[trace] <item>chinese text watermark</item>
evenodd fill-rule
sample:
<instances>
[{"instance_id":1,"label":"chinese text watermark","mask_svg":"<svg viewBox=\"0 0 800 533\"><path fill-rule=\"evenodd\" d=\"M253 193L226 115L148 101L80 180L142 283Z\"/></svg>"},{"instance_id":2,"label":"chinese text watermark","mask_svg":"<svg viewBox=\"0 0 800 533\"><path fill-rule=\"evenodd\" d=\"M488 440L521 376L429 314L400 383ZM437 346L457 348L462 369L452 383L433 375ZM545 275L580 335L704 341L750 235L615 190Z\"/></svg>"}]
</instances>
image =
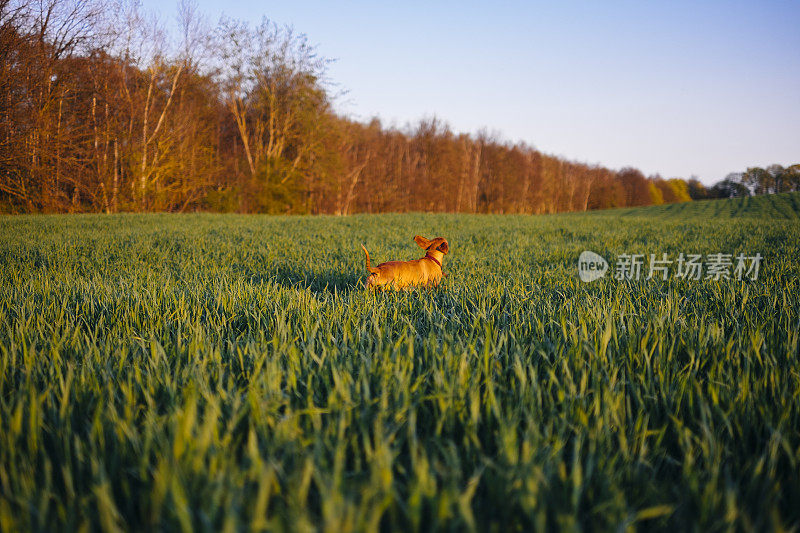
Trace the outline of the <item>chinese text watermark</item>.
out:
<instances>
[{"instance_id":1,"label":"chinese text watermark","mask_svg":"<svg viewBox=\"0 0 800 533\"><path fill-rule=\"evenodd\" d=\"M762 258L760 253L750 256L741 253L737 255L725 253L699 254L687 254L681 253L675 258L666 253L661 254L619 254L613 268L613 277L618 280L660 279L666 281L671 274L676 278L697 280L704 279L718 280L727 279L746 279L757 280ZM579 278L586 283L604 277L609 268L609 264L602 256L590 251L583 251L578 260Z\"/></svg>"}]
</instances>

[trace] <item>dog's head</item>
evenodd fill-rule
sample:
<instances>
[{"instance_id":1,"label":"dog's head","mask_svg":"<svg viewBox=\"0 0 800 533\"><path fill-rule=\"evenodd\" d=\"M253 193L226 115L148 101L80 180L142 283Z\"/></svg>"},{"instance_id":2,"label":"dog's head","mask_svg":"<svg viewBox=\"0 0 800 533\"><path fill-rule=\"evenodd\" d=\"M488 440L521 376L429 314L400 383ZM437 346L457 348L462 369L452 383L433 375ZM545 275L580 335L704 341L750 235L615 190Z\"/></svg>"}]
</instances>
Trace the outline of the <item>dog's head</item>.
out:
<instances>
[{"instance_id":1,"label":"dog's head","mask_svg":"<svg viewBox=\"0 0 800 533\"><path fill-rule=\"evenodd\" d=\"M414 239L419 246L427 251L435 250L445 254L449 254L449 245L446 239L439 237L429 240L421 236L415 236Z\"/></svg>"}]
</instances>

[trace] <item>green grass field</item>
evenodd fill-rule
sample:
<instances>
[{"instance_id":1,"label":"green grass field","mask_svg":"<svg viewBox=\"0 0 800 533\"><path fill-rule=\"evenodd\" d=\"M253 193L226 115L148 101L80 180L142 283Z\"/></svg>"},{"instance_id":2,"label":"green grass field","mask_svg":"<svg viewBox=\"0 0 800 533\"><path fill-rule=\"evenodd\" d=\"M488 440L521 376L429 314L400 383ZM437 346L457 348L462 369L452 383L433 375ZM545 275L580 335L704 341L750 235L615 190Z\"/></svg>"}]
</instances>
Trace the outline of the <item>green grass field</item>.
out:
<instances>
[{"instance_id":1,"label":"green grass field","mask_svg":"<svg viewBox=\"0 0 800 533\"><path fill-rule=\"evenodd\" d=\"M761 196L739 198L722 201L716 200L707 200L684 203L677 203L639 208L628 208L607 210L595 212L593 216L620 216L627 217L654 216L670 218L684 217L692 219L700 217L720 219L725 218L750 218L800 220L800 193L783 193Z\"/></svg>"},{"instance_id":2,"label":"green grass field","mask_svg":"<svg viewBox=\"0 0 800 533\"><path fill-rule=\"evenodd\" d=\"M29 216L0 218L0 522L1 530L342 530L616 530L634 528L761 531L800 526L800 198L797 194L584 214L547 216L389 215L338 218L213 215ZM609 275L588 285L577 278L577 257L585 249L610 259L624 253L759 253L764 257L758 280L617 280ZM374 262L420 257L413 235L448 237L452 251L443 263L449 275L439 290L370 294L358 287L366 272L359 243L366 243Z\"/></svg>"}]
</instances>

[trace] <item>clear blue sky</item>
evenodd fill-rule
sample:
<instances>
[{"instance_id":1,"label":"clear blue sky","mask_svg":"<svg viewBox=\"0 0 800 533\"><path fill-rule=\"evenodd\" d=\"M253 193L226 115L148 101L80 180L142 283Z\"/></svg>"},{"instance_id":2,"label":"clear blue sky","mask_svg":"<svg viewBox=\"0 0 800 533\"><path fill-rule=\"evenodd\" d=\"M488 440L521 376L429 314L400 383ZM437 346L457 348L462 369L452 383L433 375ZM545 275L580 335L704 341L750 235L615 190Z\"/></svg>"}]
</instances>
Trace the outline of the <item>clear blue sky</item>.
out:
<instances>
[{"instance_id":1,"label":"clear blue sky","mask_svg":"<svg viewBox=\"0 0 800 533\"><path fill-rule=\"evenodd\" d=\"M800 2L612 2L484 3L464 2L314 2L301 0L274 2L199 0L199 8L213 24L221 14L258 23L262 16L306 34L324 56L336 59L329 69L330 78L349 93L337 102L338 111L364 121L376 115L387 125L401 126L435 114L457 131L473 133L482 128L498 132L505 140L526 142L547 153L615 168L632 165L648 174L659 173L665 177L697 175L707 184L753 165L800 163ZM144 0L144 7L172 19L177 9L169 1Z\"/></svg>"}]
</instances>

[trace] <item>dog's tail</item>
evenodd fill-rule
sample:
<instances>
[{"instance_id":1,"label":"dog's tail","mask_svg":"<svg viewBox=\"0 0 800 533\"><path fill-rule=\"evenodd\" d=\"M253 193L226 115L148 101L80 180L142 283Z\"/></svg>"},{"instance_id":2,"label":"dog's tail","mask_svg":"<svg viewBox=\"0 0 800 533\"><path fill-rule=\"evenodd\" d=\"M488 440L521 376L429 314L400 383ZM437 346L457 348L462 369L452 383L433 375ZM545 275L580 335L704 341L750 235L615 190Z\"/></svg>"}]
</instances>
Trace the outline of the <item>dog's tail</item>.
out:
<instances>
[{"instance_id":1,"label":"dog's tail","mask_svg":"<svg viewBox=\"0 0 800 533\"><path fill-rule=\"evenodd\" d=\"M367 250L363 244L361 244L361 246L364 251L366 255L366 267L369 272L373 274L377 274L379 272L379 268L371 267L369 254Z\"/></svg>"}]
</instances>

